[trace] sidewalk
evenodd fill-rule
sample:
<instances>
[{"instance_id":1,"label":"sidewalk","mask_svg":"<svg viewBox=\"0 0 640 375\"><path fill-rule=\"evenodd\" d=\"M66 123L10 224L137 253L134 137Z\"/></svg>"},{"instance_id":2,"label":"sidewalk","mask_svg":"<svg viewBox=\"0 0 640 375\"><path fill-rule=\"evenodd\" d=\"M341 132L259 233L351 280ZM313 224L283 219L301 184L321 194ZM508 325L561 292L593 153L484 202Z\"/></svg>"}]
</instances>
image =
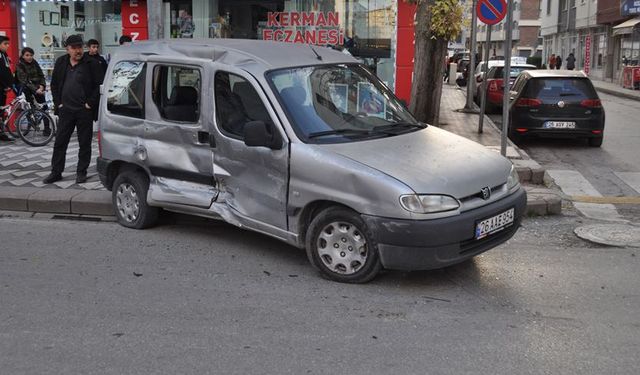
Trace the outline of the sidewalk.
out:
<instances>
[{"instance_id":1,"label":"sidewalk","mask_svg":"<svg viewBox=\"0 0 640 375\"><path fill-rule=\"evenodd\" d=\"M634 90L623 88L619 84L615 83L597 80L592 80L592 82L597 91L612 95L629 99L636 100L640 101L640 90Z\"/></svg>"}]
</instances>

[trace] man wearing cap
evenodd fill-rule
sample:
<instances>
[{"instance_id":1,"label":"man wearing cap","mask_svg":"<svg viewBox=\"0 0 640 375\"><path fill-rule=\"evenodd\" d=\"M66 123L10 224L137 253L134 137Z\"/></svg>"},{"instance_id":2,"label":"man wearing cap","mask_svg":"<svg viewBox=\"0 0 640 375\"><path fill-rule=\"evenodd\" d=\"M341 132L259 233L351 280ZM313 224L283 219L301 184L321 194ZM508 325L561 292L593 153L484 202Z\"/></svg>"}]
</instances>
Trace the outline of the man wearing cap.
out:
<instances>
[{"instance_id":1,"label":"man wearing cap","mask_svg":"<svg viewBox=\"0 0 640 375\"><path fill-rule=\"evenodd\" d=\"M90 163L91 155L91 145L93 133L93 120L97 118L100 92L99 88L104 76L103 70L95 59L87 58L83 53L83 41L81 35L70 35L65 42L67 53L56 60L51 80L51 90L56 113L59 117L52 161L52 171L42 182L49 184L61 180L65 165L66 152L73 130L77 129L79 148L76 178L76 183L84 183L87 179L87 169Z\"/></svg>"}]
</instances>

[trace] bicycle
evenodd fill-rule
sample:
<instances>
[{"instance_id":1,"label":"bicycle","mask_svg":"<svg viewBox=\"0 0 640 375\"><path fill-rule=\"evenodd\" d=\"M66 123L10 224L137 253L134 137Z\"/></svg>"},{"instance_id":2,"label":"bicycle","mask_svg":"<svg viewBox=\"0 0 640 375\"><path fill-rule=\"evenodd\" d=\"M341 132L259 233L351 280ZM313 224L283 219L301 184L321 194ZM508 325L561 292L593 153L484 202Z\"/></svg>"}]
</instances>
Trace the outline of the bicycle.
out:
<instances>
[{"instance_id":1,"label":"bicycle","mask_svg":"<svg viewBox=\"0 0 640 375\"><path fill-rule=\"evenodd\" d=\"M19 137L27 144L36 147L46 146L53 138L55 134L56 124L54 119L49 113L43 109L44 105L36 102L32 104L25 100L27 104L25 110L23 110L16 120L16 126ZM49 125L49 129L44 125L48 123Z\"/></svg>"},{"instance_id":2,"label":"bicycle","mask_svg":"<svg viewBox=\"0 0 640 375\"><path fill-rule=\"evenodd\" d=\"M56 125L53 118L48 112L43 109L44 104L34 103L30 103L23 92L20 89L10 104L0 108L3 115L2 125L5 131L16 139L16 134L27 144L31 146L38 147L47 145L54 138ZM21 112L12 123L10 120L17 112ZM49 122L49 131L46 131L45 123Z\"/></svg>"}]
</instances>

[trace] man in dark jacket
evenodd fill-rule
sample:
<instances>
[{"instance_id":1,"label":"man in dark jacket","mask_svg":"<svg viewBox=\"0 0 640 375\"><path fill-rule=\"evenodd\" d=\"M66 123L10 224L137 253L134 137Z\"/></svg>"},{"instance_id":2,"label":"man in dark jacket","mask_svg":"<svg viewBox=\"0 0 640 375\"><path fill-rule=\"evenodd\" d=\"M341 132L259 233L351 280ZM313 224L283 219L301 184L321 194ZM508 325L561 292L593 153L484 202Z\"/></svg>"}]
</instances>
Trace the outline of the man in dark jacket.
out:
<instances>
[{"instance_id":1,"label":"man in dark jacket","mask_svg":"<svg viewBox=\"0 0 640 375\"><path fill-rule=\"evenodd\" d=\"M100 55L99 51L100 43L95 39L90 39L87 43L88 50L85 54L85 57L89 57L95 59L99 64L103 70L103 74L107 74L106 73L108 65L107 61Z\"/></svg>"},{"instance_id":2,"label":"man in dark jacket","mask_svg":"<svg viewBox=\"0 0 640 375\"><path fill-rule=\"evenodd\" d=\"M5 36L0 36L0 106L6 105L6 98L7 92L13 87L13 76L10 65L10 60L7 54L10 44L10 39ZM9 141L11 140L3 131L3 127L0 125L0 141Z\"/></svg>"},{"instance_id":3,"label":"man in dark jacket","mask_svg":"<svg viewBox=\"0 0 640 375\"><path fill-rule=\"evenodd\" d=\"M103 71L97 61L83 55L83 41L81 35L70 35L66 41L66 49L68 54L58 58L55 63L51 81L51 89L56 113L59 117L57 131L52 159L52 171L42 182L49 184L61 180L65 165L65 157L70 137L76 127L79 146L79 160L77 166L76 183L84 183L87 179L87 169L90 163L93 128L92 120L97 119L100 92L99 88L103 79Z\"/></svg>"},{"instance_id":4,"label":"man in dark jacket","mask_svg":"<svg viewBox=\"0 0 640 375\"><path fill-rule=\"evenodd\" d=\"M27 47L22 49L19 63L16 66L16 86L19 86L26 97L31 103L35 102L43 104L46 103L45 93L46 87L46 81L42 70L37 62L34 58L34 49ZM51 132L49 121L45 117L44 122L43 136L49 136ZM46 109L45 105L42 109Z\"/></svg>"},{"instance_id":5,"label":"man in dark jacket","mask_svg":"<svg viewBox=\"0 0 640 375\"><path fill-rule=\"evenodd\" d=\"M567 70L574 70L575 68L575 58L573 53L570 53L566 60L566 66Z\"/></svg>"}]
</instances>

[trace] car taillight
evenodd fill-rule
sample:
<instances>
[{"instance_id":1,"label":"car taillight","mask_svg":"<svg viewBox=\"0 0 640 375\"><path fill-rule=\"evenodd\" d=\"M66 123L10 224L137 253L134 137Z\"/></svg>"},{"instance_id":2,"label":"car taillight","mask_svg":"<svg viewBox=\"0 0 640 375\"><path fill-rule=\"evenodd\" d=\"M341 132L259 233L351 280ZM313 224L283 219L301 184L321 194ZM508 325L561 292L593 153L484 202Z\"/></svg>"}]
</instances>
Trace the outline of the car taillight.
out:
<instances>
[{"instance_id":1,"label":"car taillight","mask_svg":"<svg viewBox=\"0 0 640 375\"><path fill-rule=\"evenodd\" d=\"M586 99L581 101L581 106L589 108L601 108L602 106L601 100L599 99Z\"/></svg>"},{"instance_id":2,"label":"car taillight","mask_svg":"<svg viewBox=\"0 0 640 375\"><path fill-rule=\"evenodd\" d=\"M537 107L541 105L542 101L538 99L532 98L520 98L516 101L515 105L519 107Z\"/></svg>"}]
</instances>

